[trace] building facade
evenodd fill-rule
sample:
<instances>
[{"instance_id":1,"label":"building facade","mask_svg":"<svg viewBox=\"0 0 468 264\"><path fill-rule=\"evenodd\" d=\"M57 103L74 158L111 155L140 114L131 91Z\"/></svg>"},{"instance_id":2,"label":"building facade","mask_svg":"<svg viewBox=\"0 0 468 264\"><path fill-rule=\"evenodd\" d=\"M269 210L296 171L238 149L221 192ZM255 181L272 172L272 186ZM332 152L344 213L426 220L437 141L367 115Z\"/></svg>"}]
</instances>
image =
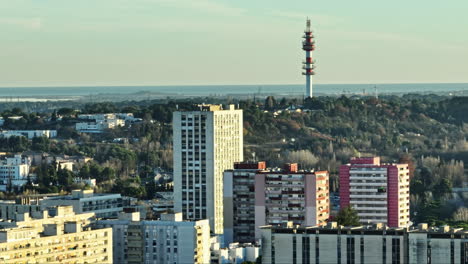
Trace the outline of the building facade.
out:
<instances>
[{"instance_id":1,"label":"building facade","mask_svg":"<svg viewBox=\"0 0 468 264\"><path fill-rule=\"evenodd\" d=\"M6 221L10 220L11 221L18 221L17 217L23 214L27 213L33 217L38 217L43 214L41 205L39 204L40 198L33 199L27 197L23 198L19 197L14 200L4 200L0 201L0 220Z\"/></svg>"},{"instance_id":2,"label":"building facade","mask_svg":"<svg viewBox=\"0 0 468 264\"><path fill-rule=\"evenodd\" d=\"M292 164L286 164L282 171L264 171L256 175L255 180L255 238L260 239L260 231L259 226L285 223L291 221L296 225L309 226L324 225L329 217L329 179L327 171L308 172L306 171L298 171L296 162Z\"/></svg>"},{"instance_id":3,"label":"building facade","mask_svg":"<svg viewBox=\"0 0 468 264\"><path fill-rule=\"evenodd\" d=\"M245 162L243 163L234 163L234 169L225 171L223 176L224 216L224 246L234 242L245 243L255 243L255 178L258 173L266 169L266 162Z\"/></svg>"},{"instance_id":4,"label":"building facade","mask_svg":"<svg viewBox=\"0 0 468 264\"><path fill-rule=\"evenodd\" d=\"M80 214L78 213L94 212L97 218L117 218L119 213L123 211L123 200L120 194L96 194L91 190L73 190L71 195L47 197L43 199L40 203L43 208L54 206L59 206L72 205L75 213Z\"/></svg>"},{"instance_id":5,"label":"building facade","mask_svg":"<svg viewBox=\"0 0 468 264\"><path fill-rule=\"evenodd\" d=\"M31 139L35 137L42 137L53 138L57 137L57 131L55 130L4 130L0 131L0 136L7 137L16 136L21 137L19 136L23 136L29 139Z\"/></svg>"},{"instance_id":6,"label":"building facade","mask_svg":"<svg viewBox=\"0 0 468 264\"><path fill-rule=\"evenodd\" d=\"M201 111L173 112L174 180L174 210L183 213L184 219L192 220L209 219L211 228L215 234L222 234L223 230L223 171L233 168L233 164L243 160L243 125L242 110L236 110L232 104L224 111L221 105L199 105Z\"/></svg>"},{"instance_id":7,"label":"building facade","mask_svg":"<svg viewBox=\"0 0 468 264\"><path fill-rule=\"evenodd\" d=\"M16 155L13 157L8 157L0 161L0 191L7 191L9 188L11 192L14 188L20 188L27 183L30 170L31 162L30 158L24 158L20 155Z\"/></svg>"},{"instance_id":8,"label":"building facade","mask_svg":"<svg viewBox=\"0 0 468 264\"><path fill-rule=\"evenodd\" d=\"M27 213L22 215L22 221L12 222L10 227L7 227L0 230L0 263L106 263L110 263L112 259L113 248L112 247L112 229L108 228L100 229L90 229L89 224L94 215L93 213L75 215L71 207L60 207L56 209L57 214L53 217L48 216L44 211L44 217L40 219L31 219Z\"/></svg>"},{"instance_id":9,"label":"building facade","mask_svg":"<svg viewBox=\"0 0 468 264\"><path fill-rule=\"evenodd\" d=\"M156 263L198 263L202 264L210 262L210 230L208 220L190 221L182 221L182 213L172 214L162 214L161 220L155 221L140 221L140 217L138 212L132 213L121 213L118 220L100 220L96 223L98 227L109 227L113 229L114 253L113 263L130 264L138 264L143 263L147 264Z\"/></svg>"},{"instance_id":10,"label":"building facade","mask_svg":"<svg viewBox=\"0 0 468 264\"><path fill-rule=\"evenodd\" d=\"M238 243L231 243L225 248L220 247L220 244L212 242L211 247L211 264L230 264L232 263L239 264L247 262L252 263L256 263L257 259L260 255L260 246L249 243L242 244Z\"/></svg>"},{"instance_id":11,"label":"building facade","mask_svg":"<svg viewBox=\"0 0 468 264\"><path fill-rule=\"evenodd\" d=\"M410 208L409 203L409 169L407 164L380 164L380 157L368 157L366 158L352 158L350 164L340 166L340 208L352 206L357 212L362 224L377 223L384 223L392 227L404 227L409 225Z\"/></svg>"},{"instance_id":12,"label":"building facade","mask_svg":"<svg viewBox=\"0 0 468 264\"><path fill-rule=\"evenodd\" d=\"M130 123L139 122L143 120L140 118L135 118L132 113L106 113L102 114L79 114L77 118L84 121L76 123L75 128L78 132L85 133L102 133L106 129L113 129L117 127L121 127L126 125L126 123Z\"/></svg>"},{"instance_id":13,"label":"building facade","mask_svg":"<svg viewBox=\"0 0 468 264\"><path fill-rule=\"evenodd\" d=\"M332 222L323 227L303 227L297 228L290 225L289 227L269 226L262 227L262 263L295 263L299 264L314 263L390 263L394 264L401 263L421 264L436 263L468 263L468 232L461 229L454 229L446 226L439 228L427 228L427 224L422 224L413 229L403 228L388 228L382 224L377 224L373 226L355 227L344 227Z\"/></svg>"}]
</instances>

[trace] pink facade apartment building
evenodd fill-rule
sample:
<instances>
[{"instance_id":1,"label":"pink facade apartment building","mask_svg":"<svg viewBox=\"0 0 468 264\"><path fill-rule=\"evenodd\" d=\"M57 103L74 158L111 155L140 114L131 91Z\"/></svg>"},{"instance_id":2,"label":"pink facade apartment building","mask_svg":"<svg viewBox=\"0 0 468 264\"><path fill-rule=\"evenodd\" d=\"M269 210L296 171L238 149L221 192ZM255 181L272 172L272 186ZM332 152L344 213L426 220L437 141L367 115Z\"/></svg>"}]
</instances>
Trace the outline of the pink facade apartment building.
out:
<instances>
[{"instance_id":1,"label":"pink facade apartment building","mask_svg":"<svg viewBox=\"0 0 468 264\"><path fill-rule=\"evenodd\" d=\"M258 172L255 178L255 235L256 239L260 239L260 226L271 225L275 225L291 221L294 225L309 226L325 225L329 217L329 175L327 171L299 171L296 163L286 164L283 170L273 170Z\"/></svg>"},{"instance_id":2,"label":"pink facade apartment building","mask_svg":"<svg viewBox=\"0 0 468 264\"><path fill-rule=\"evenodd\" d=\"M409 200L409 171L408 164L382 164L379 157L365 157L363 158L352 158L350 164L342 165L339 170L340 182L340 207L343 208L349 206L353 207L357 212L362 224L375 223L383 223L391 227L405 227L410 224L409 217L410 213Z\"/></svg>"}]
</instances>

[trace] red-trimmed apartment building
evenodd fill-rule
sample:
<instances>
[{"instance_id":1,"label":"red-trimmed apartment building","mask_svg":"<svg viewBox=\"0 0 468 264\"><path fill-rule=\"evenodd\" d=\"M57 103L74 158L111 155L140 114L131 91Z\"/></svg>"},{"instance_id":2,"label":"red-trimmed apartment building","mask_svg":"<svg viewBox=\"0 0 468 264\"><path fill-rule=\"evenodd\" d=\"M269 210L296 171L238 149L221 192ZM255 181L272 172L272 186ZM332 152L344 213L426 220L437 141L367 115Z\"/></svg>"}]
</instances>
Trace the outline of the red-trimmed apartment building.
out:
<instances>
[{"instance_id":1,"label":"red-trimmed apartment building","mask_svg":"<svg viewBox=\"0 0 468 264\"><path fill-rule=\"evenodd\" d=\"M340 166L339 174L340 176L340 208L351 206L358 212L361 223L365 224L372 223L384 223L391 227L405 227L409 225L410 206L409 205L409 173L408 164L386 164L380 163L380 157L365 157L363 158L352 158L350 164Z\"/></svg>"}]
</instances>

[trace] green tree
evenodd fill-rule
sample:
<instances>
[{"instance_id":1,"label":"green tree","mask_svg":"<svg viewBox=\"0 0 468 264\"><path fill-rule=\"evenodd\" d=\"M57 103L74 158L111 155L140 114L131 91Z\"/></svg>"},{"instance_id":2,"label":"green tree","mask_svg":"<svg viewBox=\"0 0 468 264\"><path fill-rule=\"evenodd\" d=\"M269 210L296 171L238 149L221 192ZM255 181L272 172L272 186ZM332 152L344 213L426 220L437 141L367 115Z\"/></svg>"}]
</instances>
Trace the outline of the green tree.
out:
<instances>
[{"instance_id":1,"label":"green tree","mask_svg":"<svg viewBox=\"0 0 468 264\"><path fill-rule=\"evenodd\" d=\"M80 169L79 173L79 177L81 177L83 179L89 179L91 176L90 172L90 168L88 164L86 164Z\"/></svg>"},{"instance_id":2,"label":"green tree","mask_svg":"<svg viewBox=\"0 0 468 264\"><path fill-rule=\"evenodd\" d=\"M342 208L341 208L338 214L335 219L335 220L339 225L348 226L359 226L360 224L358 215L355 209L350 206Z\"/></svg>"},{"instance_id":3,"label":"green tree","mask_svg":"<svg viewBox=\"0 0 468 264\"><path fill-rule=\"evenodd\" d=\"M421 196L423 196L425 193L426 189L423 183L420 179L413 179L410 184L410 190L411 194L415 194Z\"/></svg>"},{"instance_id":4,"label":"green tree","mask_svg":"<svg viewBox=\"0 0 468 264\"><path fill-rule=\"evenodd\" d=\"M60 108L57 112L58 115L66 116L70 116L75 114L75 110L71 108Z\"/></svg>"},{"instance_id":5,"label":"green tree","mask_svg":"<svg viewBox=\"0 0 468 264\"><path fill-rule=\"evenodd\" d=\"M73 183L74 176L72 172L66 169L59 168L57 172L58 183L67 189L69 189Z\"/></svg>"},{"instance_id":6,"label":"green tree","mask_svg":"<svg viewBox=\"0 0 468 264\"><path fill-rule=\"evenodd\" d=\"M106 181L113 180L115 177L115 172L112 168L106 167L101 171L99 179L96 180L99 181Z\"/></svg>"},{"instance_id":7,"label":"green tree","mask_svg":"<svg viewBox=\"0 0 468 264\"><path fill-rule=\"evenodd\" d=\"M32 140L32 150L43 152L48 152L50 149L50 141L48 137L43 136L41 137L34 137Z\"/></svg>"},{"instance_id":8,"label":"green tree","mask_svg":"<svg viewBox=\"0 0 468 264\"><path fill-rule=\"evenodd\" d=\"M446 195L452 193L452 183L449 179L445 178L442 178L434 187L433 192L434 196L436 199L440 199Z\"/></svg>"},{"instance_id":9,"label":"green tree","mask_svg":"<svg viewBox=\"0 0 468 264\"><path fill-rule=\"evenodd\" d=\"M268 96L265 101L265 108L266 110L270 110L270 111L275 109L276 107L276 101L274 97L272 96Z\"/></svg>"},{"instance_id":10,"label":"green tree","mask_svg":"<svg viewBox=\"0 0 468 264\"><path fill-rule=\"evenodd\" d=\"M154 182L155 181L150 181L145 184L146 198L149 199L153 199L155 194L157 190L156 185Z\"/></svg>"}]
</instances>

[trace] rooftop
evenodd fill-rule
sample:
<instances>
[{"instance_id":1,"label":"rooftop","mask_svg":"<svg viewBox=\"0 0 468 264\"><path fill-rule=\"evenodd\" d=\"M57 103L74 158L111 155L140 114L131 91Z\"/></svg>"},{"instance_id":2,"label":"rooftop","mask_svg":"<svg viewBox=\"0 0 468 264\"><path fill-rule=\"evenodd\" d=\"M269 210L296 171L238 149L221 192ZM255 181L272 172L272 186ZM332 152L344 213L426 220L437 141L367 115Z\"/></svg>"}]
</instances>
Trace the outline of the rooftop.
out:
<instances>
[{"instance_id":1,"label":"rooftop","mask_svg":"<svg viewBox=\"0 0 468 264\"><path fill-rule=\"evenodd\" d=\"M373 234L377 235L390 234L402 235L405 233L423 233L433 235L452 235L452 234L468 236L468 231L461 228L454 228L449 226L431 227L424 223L414 226L406 228L401 227L397 228L389 227L382 223L377 223L372 225L362 226L341 226L334 222L330 222L324 226L310 226L312 227L294 226L291 221L290 223L276 226L271 225L259 227L262 229L270 229L277 233L323 234L367 234L371 235Z\"/></svg>"},{"instance_id":2,"label":"rooftop","mask_svg":"<svg viewBox=\"0 0 468 264\"><path fill-rule=\"evenodd\" d=\"M55 200L79 200L89 198L110 197L108 198L115 197L119 197L122 195L118 194L100 193L96 193L95 194L93 190L72 190L72 194L71 195L59 196L49 197L46 199Z\"/></svg>"}]
</instances>

